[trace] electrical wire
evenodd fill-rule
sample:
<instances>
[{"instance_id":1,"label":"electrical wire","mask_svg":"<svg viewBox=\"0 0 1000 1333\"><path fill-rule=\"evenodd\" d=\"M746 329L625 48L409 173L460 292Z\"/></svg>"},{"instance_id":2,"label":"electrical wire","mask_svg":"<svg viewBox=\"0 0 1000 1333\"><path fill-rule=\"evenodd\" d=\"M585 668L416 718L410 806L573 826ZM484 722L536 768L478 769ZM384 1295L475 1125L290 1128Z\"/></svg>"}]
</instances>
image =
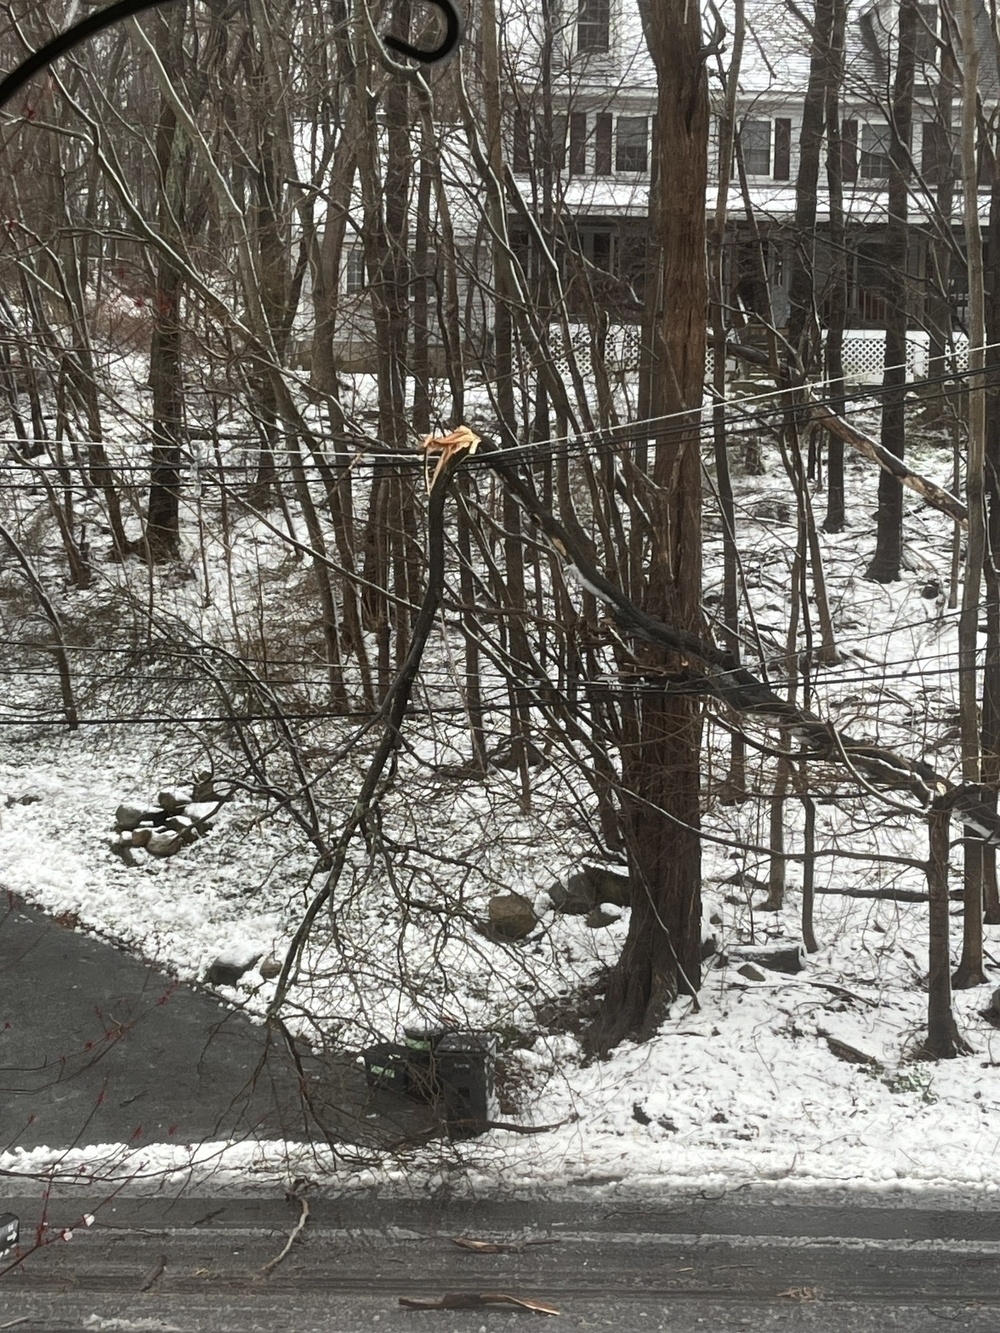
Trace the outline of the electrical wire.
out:
<instances>
[{"instance_id":1,"label":"electrical wire","mask_svg":"<svg viewBox=\"0 0 1000 1333\"><path fill-rule=\"evenodd\" d=\"M503 449L504 461L538 462L561 455L600 454L638 442L664 443L673 438L689 438L696 423L699 435L708 436L714 429L714 422L701 419L693 424L692 418L710 411L715 404L704 404L700 407L547 438ZM849 403L873 403L873 407L837 412L844 420L874 408L881 396L920 392L921 404L947 400L953 393L955 383L978 377L986 381L998 371L989 369L963 369L892 385L870 385L852 391L811 398L806 407L843 407ZM424 457L416 452L399 454L372 437L350 436L336 439L341 448L357 451L349 464L330 462L320 465L295 461L308 472L363 468L412 472L424 468ZM745 398L725 400L721 405L741 422L744 429L728 433L745 435L769 424L774 417L802 407L793 401L797 388L778 388ZM462 466L473 471L493 466L487 457L473 454ZM86 450L90 441L35 440L29 441L33 447L57 443ZM226 469L214 460L197 458L198 469L208 474ZM10 470L37 471L30 462L4 461L1 465ZM240 446L251 457L273 452L277 463L281 451ZM0 442L20 448L30 444L15 437L0 437ZM75 463L46 463L46 470L70 470ZM808 382L810 390L835 382L827 379ZM926 394L922 390L935 385L943 386L940 394ZM984 351L1000 348L999 343L985 345ZM149 466L137 459L135 469Z\"/></svg>"}]
</instances>

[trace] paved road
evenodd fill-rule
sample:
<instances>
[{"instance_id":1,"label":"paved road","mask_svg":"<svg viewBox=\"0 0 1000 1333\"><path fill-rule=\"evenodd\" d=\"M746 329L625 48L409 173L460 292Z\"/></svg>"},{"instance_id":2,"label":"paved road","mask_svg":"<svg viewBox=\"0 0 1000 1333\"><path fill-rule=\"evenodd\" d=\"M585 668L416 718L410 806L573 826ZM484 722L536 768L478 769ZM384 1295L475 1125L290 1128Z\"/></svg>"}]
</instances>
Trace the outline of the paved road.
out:
<instances>
[{"instance_id":1,"label":"paved road","mask_svg":"<svg viewBox=\"0 0 1000 1333\"><path fill-rule=\"evenodd\" d=\"M297 1242L272 1267L302 1211L297 1199L147 1198L43 1199L37 1194L0 1202L20 1216L29 1251L0 1273L0 1326L40 1333L114 1330L130 1333L356 1333L376 1327L471 1333L523 1325L528 1316L512 1309L417 1311L400 1308L399 1298L499 1290L550 1302L562 1312L554 1328L668 1329L680 1333L753 1328L842 1333L952 1329L994 1333L1000 1326L1000 1211L896 1207L855 1198L830 1208L782 1199L748 1204L740 1195L713 1201L595 1206L561 1202L383 1203L369 1197L316 1198ZM25 1147L248 1135L316 1136L288 1054L240 1015L117 950L17 906L0 919L0 1107L5 1145ZM335 1061L307 1069L311 1100L337 1137L422 1132L427 1119L411 1102L381 1094L373 1101L354 1064ZM31 1246L41 1221L54 1234L86 1211L98 1220L70 1241ZM515 1249L491 1254L461 1251L451 1238L460 1235L515 1241Z\"/></svg>"},{"instance_id":2,"label":"paved road","mask_svg":"<svg viewBox=\"0 0 1000 1333\"><path fill-rule=\"evenodd\" d=\"M298 1073L282 1040L208 994L186 986L128 954L80 932L60 926L39 913L17 904L0 916L0 1149L81 1146L113 1142L192 1142L225 1138L322 1138L317 1114L332 1138L367 1142L380 1133L389 1139L420 1130L428 1117L407 1100L381 1094L374 1100L353 1060L308 1061L310 1107L303 1104ZM373 1128L371 1111L379 1111L379 1124Z\"/></svg>"},{"instance_id":3,"label":"paved road","mask_svg":"<svg viewBox=\"0 0 1000 1333\"><path fill-rule=\"evenodd\" d=\"M458 1206L333 1199L315 1199L298 1239L276 1264L303 1209L297 1200L123 1200L98 1209L95 1227L37 1251L0 1279L0 1325L41 1333L109 1329L196 1333L356 1333L374 1328L459 1333L519 1327L534 1317L508 1308L421 1312L400 1307L399 1299L494 1291L544 1301L560 1310L556 1329L670 1330L675 1333L756 1328L845 1333L898 1329L918 1333L945 1328L994 1333L1000 1325L1000 1224L994 1214L859 1205L827 1209L780 1202L679 1203L672 1207L597 1208L576 1203L469 1204ZM471 1253L454 1245L455 1236L493 1239L510 1247L501 1253ZM83 1203L49 1205L53 1225L70 1223ZM38 1220L39 1200L14 1201L28 1223Z\"/></svg>"}]
</instances>

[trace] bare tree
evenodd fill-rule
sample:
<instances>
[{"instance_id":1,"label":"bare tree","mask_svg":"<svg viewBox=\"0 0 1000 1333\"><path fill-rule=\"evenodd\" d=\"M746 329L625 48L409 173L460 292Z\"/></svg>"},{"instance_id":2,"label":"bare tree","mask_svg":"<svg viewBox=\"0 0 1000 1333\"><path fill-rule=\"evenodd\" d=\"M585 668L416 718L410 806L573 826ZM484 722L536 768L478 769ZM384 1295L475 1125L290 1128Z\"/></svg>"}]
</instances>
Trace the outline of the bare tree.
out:
<instances>
[{"instance_id":1,"label":"bare tree","mask_svg":"<svg viewBox=\"0 0 1000 1333\"><path fill-rule=\"evenodd\" d=\"M658 73L654 182L651 187L650 273L663 298L649 333L660 360L654 414L673 414L665 438L656 443L652 461L653 487L648 491L650 560L643 605L652 613L687 631L700 624L701 580L700 410L703 390L707 302L704 207L709 121L704 46L700 11L677 0L654 4L646 0L640 6L646 40ZM623 773L626 846L634 889L628 936L588 1040L595 1051L607 1050L626 1037L646 1037L656 1029L679 993L696 993L700 984L700 771L701 719L698 701L670 691L669 681L680 665L675 656L650 648L641 652L644 681L627 705Z\"/></svg>"}]
</instances>

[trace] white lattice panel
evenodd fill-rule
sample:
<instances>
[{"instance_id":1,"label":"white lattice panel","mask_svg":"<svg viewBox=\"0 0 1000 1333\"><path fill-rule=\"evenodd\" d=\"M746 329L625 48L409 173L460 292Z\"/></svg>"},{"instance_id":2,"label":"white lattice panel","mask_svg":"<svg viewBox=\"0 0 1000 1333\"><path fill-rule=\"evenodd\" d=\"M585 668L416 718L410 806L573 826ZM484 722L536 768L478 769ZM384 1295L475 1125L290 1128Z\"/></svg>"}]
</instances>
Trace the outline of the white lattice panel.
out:
<instances>
[{"instance_id":1,"label":"white lattice panel","mask_svg":"<svg viewBox=\"0 0 1000 1333\"><path fill-rule=\"evenodd\" d=\"M877 330L855 330L844 333L842 357L845 379L855 383L881 383L884 372L884 332ZM907 335L907 379L925 378L928 372L929 338L926 333L912 332ZM958 374L968 366L968 342L965 334L955 334L950 369Z\"/></svg>"}]
</instances>

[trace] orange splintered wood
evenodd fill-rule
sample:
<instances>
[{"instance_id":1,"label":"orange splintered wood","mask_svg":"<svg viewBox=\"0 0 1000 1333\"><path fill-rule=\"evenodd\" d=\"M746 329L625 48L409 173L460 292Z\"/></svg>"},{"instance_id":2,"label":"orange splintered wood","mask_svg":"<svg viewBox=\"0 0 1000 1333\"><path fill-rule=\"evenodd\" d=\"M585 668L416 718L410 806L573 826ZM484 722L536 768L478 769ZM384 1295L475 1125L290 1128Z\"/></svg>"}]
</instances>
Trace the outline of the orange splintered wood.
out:
<instances>
[{"instance_id":1,"label":"orange splintered wood","mask_svg":"<svg viewBox=\"0 0 1000 1333\"><path fill-rule=\"evenodd\" d=\"M426 454L436 453L440 454L436 468L428 483L428 492L432 489L438 475L450 460L458 453L466 450L470 453L474 453L482 438L463 424L444 436L427 435L421 443Z\"/></svg>"}]
</instances>

